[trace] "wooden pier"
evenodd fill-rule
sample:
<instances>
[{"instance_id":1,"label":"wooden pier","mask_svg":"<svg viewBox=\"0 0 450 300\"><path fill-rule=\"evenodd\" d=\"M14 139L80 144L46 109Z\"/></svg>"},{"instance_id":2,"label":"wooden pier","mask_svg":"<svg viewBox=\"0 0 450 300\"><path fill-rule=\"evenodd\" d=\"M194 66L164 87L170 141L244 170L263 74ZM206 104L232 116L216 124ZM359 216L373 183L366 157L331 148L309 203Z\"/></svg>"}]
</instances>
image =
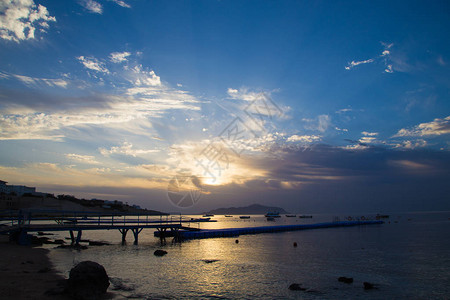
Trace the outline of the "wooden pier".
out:
<instances>
[{"instance_id":1,"label":"wooden pier","mask_svg":"<svg viewBox=\"0 0 450 300\"><path fill-rule=\"evenodd\" d=\"M200 239L205 238L228 237L234 237L242 235L250 234L269 233L291 231L322 228L341 227L348 226L371 225L384 223L383 221L373 220L367 220L365 221L348 221L328 222L312 224L278 225L280 226L265 226L253 227L237 228L215 229L193 230L184 230L188 228L182 228L176 233L180 239ZM155 237L160 237L159 232L154 232ZM167 236L171 236L169 232Z\"/></svg>"},{"instance_id":2,"label":"wooden pier","mask_svg":"<svg viewBox=\"0 0 450 300\"><path fill-rule=\"evenodd\" d=\"M72 240L72 244L79 244L83 231L90 230L119 230L122 236L122 244L125 244L127 233L131 230L134 237L134 244L138 244L138 237L142 230L147 228L156 229L162 242L166 236L166 232L170 232L172 236L178 237L177 233L182 226L182 222L186 222L181 216L161 215L148 215L138 214L116 213L86 212L28 210L3 215L0 219L0 234L8 234L16 239L19 244L26 244L30 243L30 237L28 233L37 232L45 232L68 231Z\"/></svg>"}]
</instances>

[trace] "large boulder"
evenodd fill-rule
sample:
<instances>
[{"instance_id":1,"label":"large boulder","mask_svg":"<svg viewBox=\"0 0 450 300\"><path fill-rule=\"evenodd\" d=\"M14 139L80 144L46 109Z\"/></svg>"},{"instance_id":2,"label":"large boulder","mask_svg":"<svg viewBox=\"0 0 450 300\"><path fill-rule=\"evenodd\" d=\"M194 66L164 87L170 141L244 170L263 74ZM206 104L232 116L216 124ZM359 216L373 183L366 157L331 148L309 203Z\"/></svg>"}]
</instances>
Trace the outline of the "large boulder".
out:
<instances>
[{"instance_id":1,"label":"large boulder","mask_svg":"<svg viewBox=\"0 0 450 300\"><path fill-rule=\"evenodd\" d=\"M106 293L107 289L110 285L108 276L103 266L95 262L89 261L83 261L71 269L67 285L67 292L72 297L79 300L95 300L100 299L101 296Z\"/></svg>"}]
</instances>

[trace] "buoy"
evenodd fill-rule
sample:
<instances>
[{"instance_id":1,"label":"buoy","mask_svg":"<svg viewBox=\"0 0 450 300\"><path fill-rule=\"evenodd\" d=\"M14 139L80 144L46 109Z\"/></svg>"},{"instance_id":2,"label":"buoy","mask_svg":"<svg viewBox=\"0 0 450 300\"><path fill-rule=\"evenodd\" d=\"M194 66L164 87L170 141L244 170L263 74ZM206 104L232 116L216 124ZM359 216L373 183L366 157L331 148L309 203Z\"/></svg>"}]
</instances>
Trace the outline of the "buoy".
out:
<instances>
[{"instance_id":1,"label":"buoy","mask_svg":"<svg viewBox=\"0 0 450 300\"><path fill-rule=\"evenodd\" d=\"M294 242L293 245L295 247L297 247L297 242Z\"/></svg>"},{"instance_id":2,"label":"buoy","mask_svg":"<svg viewBox=\"0 0 450 300\"><path fill-rule=\"evenodd\" d=\"M236 239L235 242L237 245L239 242L239 240Z\"/></svg>"}]
</instances>

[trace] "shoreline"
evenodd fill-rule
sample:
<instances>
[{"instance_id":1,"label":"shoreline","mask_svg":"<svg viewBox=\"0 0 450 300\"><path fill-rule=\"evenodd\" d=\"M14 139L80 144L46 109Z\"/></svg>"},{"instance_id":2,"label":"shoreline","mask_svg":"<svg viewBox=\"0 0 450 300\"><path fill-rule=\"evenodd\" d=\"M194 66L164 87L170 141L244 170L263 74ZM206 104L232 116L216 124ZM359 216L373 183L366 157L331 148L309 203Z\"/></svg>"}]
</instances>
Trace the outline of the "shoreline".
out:
<instances>
[{"instance_id":1,"label":"shoreline","mask_svg":"<svg viewBox=\"0 0 450 300\"><path fill-rule=\"evenodd\" d=\"M2 299L13 299L17 300L34 299L71 299L65 295L45 295L48 290L56 289L60 283L66 279L63 276L57 273L49 259L48 254L49 250L30 246L24 246L9 242L9 236L0 236L0 294Z\"/></svg>"}]
</instances>

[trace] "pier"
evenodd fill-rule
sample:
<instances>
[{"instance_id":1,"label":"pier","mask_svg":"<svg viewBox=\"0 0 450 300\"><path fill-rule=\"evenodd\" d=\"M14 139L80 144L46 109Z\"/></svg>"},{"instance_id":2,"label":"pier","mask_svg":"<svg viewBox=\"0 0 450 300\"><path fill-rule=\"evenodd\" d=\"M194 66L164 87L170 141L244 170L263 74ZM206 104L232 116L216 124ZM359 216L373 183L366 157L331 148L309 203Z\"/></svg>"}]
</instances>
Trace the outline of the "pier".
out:
<instances>
[{"instance_id":1,"label":"pier","mask_svg":"<svg viewBox=\"0 0 450 300\"><path fill-rule=\"evenodd\" d=\"M134 239L134 244L138 244L139 234L144 229L156 229L162 242L166 236L166 232L170 232L171 236L178 238L177 232L183 227L181 223L190 221L183 220L181 215L177 216L163 215L116 213L88 212L58 211L42 210L23 210L19 212L4 212L0 217L0 234L9 234L11 239L15 239L20 244L29 244L32 237L27 233L38 232L68 231L71 238L72 244L79 244L83 231L90 230L119 230L122 236L122 244L125 244L127 234L131 229Z\"/></svg>"},{"instance_id":2,"label":"pier","mask_svg":"<svg viewBox=\"0 0 450 300\"><path fill-rule=\"evenodd\" d=\"M82 232L88 230L117 230L121 233L122 244L126 244L126 236L129 231L133 232L134 244L138 244L140 232L144 229L155 229L154 236L159 238L163 244L166 237L174 237L176 241L184 240L223 237L234 237L249 234L270 233L323 228L356 226L380 224L385 222L377 220L336 221L311 224L278 225L236 228L212 229L202 229L182 225L186 223L196 223L195 219L185 219L180 215L176 216L170 215L151 215L119 213L85 212L72 212L28 210L24 211L9 213L2 212L0 216L0 234L9 234L10 238L15 240L20 244L28 244L31 240L29 233L38 232L48 232L65 231L69 232L72 244L78 245L81 240Z\"/></svg>"},{"instance_id":3,"label":"pier","mask_svg":"<svg viewBox=\"0 0 450 300\"><path fill-rule=\"evenodd\" d=\"M267 226L251 227L237 228L215 229L193 229L185 230L188 228L182 228L176 233L179 238L184 239L197 239L223 237L234 237L249 234L270 233L301 230L322 228L341 227L381 224L385 222L377 220L367 220L365 221L344 221L328 222L312 224L301 224L289 225ZM160 237L160 232L154 232L155 237ZM170 232L165 236L171 236Z\"/></svg>"}]
</instances>

